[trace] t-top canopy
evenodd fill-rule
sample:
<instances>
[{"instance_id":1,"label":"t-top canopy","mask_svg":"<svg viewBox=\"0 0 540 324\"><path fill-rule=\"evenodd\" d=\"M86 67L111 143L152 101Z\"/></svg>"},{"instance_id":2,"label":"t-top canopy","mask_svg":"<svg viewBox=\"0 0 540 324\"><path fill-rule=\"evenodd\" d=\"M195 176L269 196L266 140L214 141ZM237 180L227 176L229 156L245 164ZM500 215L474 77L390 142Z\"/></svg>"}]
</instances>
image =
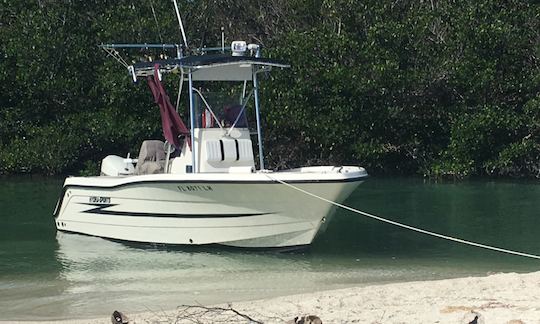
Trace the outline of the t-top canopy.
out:
<instances>
[{"instance_id":1,"label":"t-top canopy","mask_svg":"<svg viewBox=\"0 0 540 324\"><path fill-rule=\"evenodd\" d=\"M212 55L201 55L199 56L191 56L178 59L158 60L151 62L144 62L136 63L132 66L133 72L137 77L144 77L153 75L155 65L158 64L161 73L176 72L180 69L184 69L184 74L191 70L193 81L239 81L252 80L253 65L265 70L269 70L273 67L286 68L291 66L276 60L246 56Z\"/></svg>"}]
</instances>

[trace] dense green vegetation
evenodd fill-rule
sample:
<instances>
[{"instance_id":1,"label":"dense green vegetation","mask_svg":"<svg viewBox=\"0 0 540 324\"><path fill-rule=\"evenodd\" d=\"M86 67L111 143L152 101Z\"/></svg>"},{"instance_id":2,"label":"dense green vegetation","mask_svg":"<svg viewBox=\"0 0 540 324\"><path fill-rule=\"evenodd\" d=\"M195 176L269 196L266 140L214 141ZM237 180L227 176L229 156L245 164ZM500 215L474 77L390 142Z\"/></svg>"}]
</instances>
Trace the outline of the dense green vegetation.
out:
<instances>
[{"instance_id":1,"label":"dense green vegetation","mask_svg":"<svg viewBox=\"0 0 540 324\"><path fill-rule=\"evenodd\" d=\"M371 173L421 174L437 177L464 177L476 175L540 177L540 5L531 1L420 1L328 0L226 1L193 0L180 3L191 47L220 44L221 26L228 40L239 39L263 44L265 55L291 62L291 70L274 73L262 83L266 149L271 167L282 167L324 163L364 165ZM145 84L132 84L124 69L96 46L101 43L118 42L180 43L180 36L171 1L39 0L0 0L0 173L33 173L56 174L96 167L105 154L136 153L142 139L161 137L159 115Z\"/></svg>"}]
</instances>

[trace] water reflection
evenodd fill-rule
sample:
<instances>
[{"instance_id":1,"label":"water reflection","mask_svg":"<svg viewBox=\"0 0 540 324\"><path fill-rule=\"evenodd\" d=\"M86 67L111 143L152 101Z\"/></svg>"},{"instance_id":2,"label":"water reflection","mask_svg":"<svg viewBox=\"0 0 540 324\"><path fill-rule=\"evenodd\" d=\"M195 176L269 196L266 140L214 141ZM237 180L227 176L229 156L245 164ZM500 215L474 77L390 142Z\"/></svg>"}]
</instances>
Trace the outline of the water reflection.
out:
<instances>
[{"instance_id":1,"label":"water reflection","mask_svg":"<svg viewBox=\"0 0 540 324\"><path fill-rule=\"evenodd\" d=\"M58 249L55 256L62 266L58 278L64 283L62 296L70 296L64 311L72 314L75 309L80 314L102 314L103 310L122 309L133 312L151 309L171 309L182 304L209 303L220 303L337 288L380 282L426 279L453 276L459 276L463 272L455 271L449 275L447 264L394 258L344 257L338 253L334 255L322 255L313 250L300 253L282 253L221 249L217 247L188 248L154 247L146 245L128 245L99 238L67 233L57 233Z\"/></svg>"},{"instance_id":2,"label":"water reflection","mask_svg":"<svg viewBox=\"0 0 540 324\"><path fill-rule=\"evenodd\" d=\"M131 246L98 238L74 234L58 233L56 237L59 245L56 256L62 267L58 278L68 283L65 293L80 301L79 308L97 309L101 305L109 310L112 303L119 308L137 310L156 307L173 308L181 304L208 303L225 302L300 291L313 285L314 278L310 264L302 254L252 253L214 249L145 248Z\"/></svg>"}]
</instances>

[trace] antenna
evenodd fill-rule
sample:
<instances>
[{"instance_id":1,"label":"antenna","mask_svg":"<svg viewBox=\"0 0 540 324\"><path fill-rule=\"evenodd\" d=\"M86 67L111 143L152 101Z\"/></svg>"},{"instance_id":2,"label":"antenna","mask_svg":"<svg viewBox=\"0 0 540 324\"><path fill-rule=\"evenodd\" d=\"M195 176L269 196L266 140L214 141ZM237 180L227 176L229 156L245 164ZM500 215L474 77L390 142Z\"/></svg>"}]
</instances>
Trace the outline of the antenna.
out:
<instances>
[{"instance_id":1,"label":"antenna","mask_svg":"<svg viewBox=\"0 0 540 324\"><path fill-rule=\"evenodd\" d=\"M184 29L181 17L179 12L179 8L177 2L177 0L173 0L174 6L175 6L175 10L179 24L181 30L182 36L186 50L188 47L188 45Z\"/></svg>"},{"instance_id":2,"label":"antenna","mask_svg":"<svg viewBox=\"0 0 540 324\"><path fill-rule=\"evenodd\" d=\"M224 32L224 28L222 25L221 30L221 36L222 40L221 38L222 44L221 44L222 46L222 53L226 52L225 51L225 39Z\"/></svg>"}]
</instances>

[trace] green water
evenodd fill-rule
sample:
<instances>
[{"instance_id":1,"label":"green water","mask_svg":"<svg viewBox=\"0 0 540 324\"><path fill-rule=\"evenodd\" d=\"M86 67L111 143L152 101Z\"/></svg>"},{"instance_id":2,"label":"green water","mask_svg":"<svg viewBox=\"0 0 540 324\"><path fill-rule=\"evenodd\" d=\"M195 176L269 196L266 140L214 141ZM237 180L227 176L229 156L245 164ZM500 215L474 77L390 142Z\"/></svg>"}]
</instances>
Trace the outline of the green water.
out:
<instances>
[{"instance_id":1,"label":"green water","mask_svg":"<svg viewBox=\"0 0 540 324\"><path fill-rule=\"evenodd\" d=\"M56 233L51 216L63 180L34 178L0 179L0 320L87 318L110 315L115 308L129 312L168 309L184 304L226 302L376 283L447 278L503 271L527 272L540 270L540 261L469 247L401 229L345 211L338 211L324 233L320 235L308 251L293 253L276 253L233 250L215 247L193 248L168 248L125 244L74 234ZM345 203L353 207L384 217L437 232L483 243L534 254L540 254L540 182L499 181L495 182L475 181L460 183L427 183L419 179L385 179L371 178L359 187Z\"/></svg>"}]
</instances>

